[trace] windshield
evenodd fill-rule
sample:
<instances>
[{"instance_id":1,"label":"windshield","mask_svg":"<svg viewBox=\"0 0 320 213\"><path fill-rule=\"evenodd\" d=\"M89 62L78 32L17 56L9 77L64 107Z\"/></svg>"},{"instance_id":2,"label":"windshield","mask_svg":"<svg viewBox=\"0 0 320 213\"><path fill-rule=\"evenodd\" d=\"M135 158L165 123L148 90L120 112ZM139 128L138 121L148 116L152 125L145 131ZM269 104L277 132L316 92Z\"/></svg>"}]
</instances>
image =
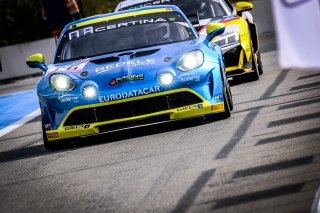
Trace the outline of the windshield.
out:
<instances>
[{"instance_id":1,"label":"windshield","mask_svg":"<svg viewBox=\"0 0 320 213\"><path fill-rule=\"evenodd\" d=\"M151 14L119 19L100 23L67 31L63 36L58 48L55 63L91 57L110 53L142 48L158 45L179 42L197 38L195 34L182 16L176 12L164 12L162 13L155 13Z\"/></svg>"},{"instance_id":2,"label":"windshield","mask_svg":"<svg viewBox=\"0 0 320 213\"><path fill-rule=\"evenodd\" d=\"M155 0L151 1L147 1L143 3L132 5L118 9L121 10L125 10L130 9L139 8L147 6L163 4L161 5L175 5L179 7L187 16L195 15L198 13L200 19L215 18L226 16L229 14L227 12L221 4L219 0L162 0L161 2L158 0Z\"/></svg>"}]
</instances>

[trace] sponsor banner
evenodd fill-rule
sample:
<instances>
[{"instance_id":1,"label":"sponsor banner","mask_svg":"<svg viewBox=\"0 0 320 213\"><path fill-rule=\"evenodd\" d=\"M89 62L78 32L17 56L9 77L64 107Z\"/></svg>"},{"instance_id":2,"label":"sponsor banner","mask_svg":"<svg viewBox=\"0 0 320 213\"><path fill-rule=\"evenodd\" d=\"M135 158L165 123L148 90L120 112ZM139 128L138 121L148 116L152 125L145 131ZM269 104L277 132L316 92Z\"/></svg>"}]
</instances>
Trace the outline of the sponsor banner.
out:
<instances>
[{"instance_id":1,"label":"sponsor banner","mask_svg":"<svg viewBox=\"0 0 320 213\"><path fill-rule=\"evenodd\" d=\"M81 125L69 126L65 127L65 129L66 131L71 130L82 129L86 129L90 128L90 125L86 124L85 125Z\"/></svg>"},{"instance_id":2,"label":"sponsor banner","mask_svg":"<svg viewBox=\"0 0 320 213\"><path fill-rule=\"evenodd\" d=\"M69 40L77 39L77 38L88 35L105 31L117 29L125 27L128 27L140 25L158 23L162 23L167 22L166 18L158 17L160 18L147 18L143 19L133 20L122 22L111 24L107 24L109 23L105 22L104 25L95 25L77 30L69 32L68 36Z\"/></svg>"},{"instance_id":3,"label":"sponsor banner","mask_svg":"<svg viewBox=\"0 0 320 213\"><path fill-rule=\"evenodd\" d=\"M159 86L155 86L153 87L149 87L141 89L128 91L111 94L106 95L104 96L100 96L99 98L99 102L101 103L106 102L119 100L129 98L145 95L146 95L159 92L161 91Z\"/></svg>"},{"instance_id":4,"label":"sponsor banner","mask_svg":"<svg viewBox=\"0 0 320 213\"><path fill-rule=\"evenodd\" d=\"M179 112L191 110L202 108L203 108L203 105L201 104L196 104L192 105L183 107L177 109L177 112Z\"/></svg>"},{"instance_id":5,"label":"sponsor banner","mask_svg":"<svg viewBox=\"0 0 320 213\"><path fill-rule=\"evenodd\" d=\"M54 133L46 133L48 139L55 139L59 138L59 134L56 132L52 132Z\"/></svg>"},{"instance_id":6,"label":"sponsor banner","mask_svg":"<svg viewBox=\"0 0 320 213\"><path fill-rule=\"evenodd\" d=\"M218 100L222 100L223 99L223 95L221 94L219 94L213 97L215 98L213 99Z\"/></svg>"},{"instance_id":7,"label":"sponsor banner","mask_svg":"<svg viewBox=\"0 0 320 213\"><path fill-rule=\"evenodd\" d=\"M150 59L140 60L134 60L121 62L112 64L102 67L96 68L96 73L98 74L110 71L116 69L126 66L133 67L141 66L152 65L156 63L156 59L154 58L148 58Z\"/></svg>"},{"instance_id":8,"label":"sponsor banner","mask_svg":"<svg viewBox=\"0 0 320 213\"><path fill-rule=\"evenodd\" d=\"M133 81L144 80L144 74L137 74L133 75L128 75L120 77L113 79L110 81L110 85L114 85L122 83L128 81Z\"/></svg>"},{"instance_id":9,"label":"sponsor banner","mask_svg":"<svg viewBox=\"0 0 320 213\"><path fill-rule=\"evenodd\" d=\"M79 98L78 96L68 95L64 95L62 96L61 96L57 99L62 103L66 103L68 102L77 103L79 102Z\"/></svg>"},{"instance_id":10,"label":"sponsor banner","mask_svg":"<svg viewBox=\"0 0 320 213\"><path fill-rule=\"evenodd\" d=\"M274 18L276 27L277 44L279 52L279 59L281 67L285 69L294 67L299 68L320 68L319 52L320 48L320 0L273 0L272 2Z\"/></svg>"},{"instance_id":11,"label":"sponsor banner","mask_svg":"<svg viewBox=\"0 0 320 213\"><path fill-rule=\"evenodd\" d=\"M57 72L82 72L84 68L90 60L90 58L88 58L76 62L66 66L55 66L47 71L46 74L47 77L50 74Z\"/></svg>"},{"instance_id":12,"label":"sponsor banner","mask_svg":"<svg viewBox=\"0 0 320 213\"><path fill-rule=\"evenodd\" d=\"M188 75L186 76L180 76L179 78L182 84L183 83L196 82L200 82L201 78L200 75Z\"/></svg>"}]
</instances>

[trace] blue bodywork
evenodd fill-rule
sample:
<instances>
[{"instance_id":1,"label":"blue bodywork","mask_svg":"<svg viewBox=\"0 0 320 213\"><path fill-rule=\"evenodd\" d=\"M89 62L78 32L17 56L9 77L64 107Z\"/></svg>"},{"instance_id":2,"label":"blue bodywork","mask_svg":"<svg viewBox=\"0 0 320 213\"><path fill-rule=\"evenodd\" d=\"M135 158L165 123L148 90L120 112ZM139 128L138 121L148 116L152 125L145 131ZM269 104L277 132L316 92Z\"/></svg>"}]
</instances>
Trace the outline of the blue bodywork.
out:
<instances>
[{"instance_id":1,"label":"blue bodywork","mask_svg":"<svg viewBox=\"0 0 320 213\"><path fill-rule=\"evenodd\" d=\"M88 106L122 100L141 98L147 95L172 91L183 88L192 90L212 105L223 102L223 90L227 84L222 55L220 47L210 42L204 37L199 37L194 29L196 39L187 41L131 50L98 56L86 59L50 64L46 72L38 83L37 88L42 114L42 119L45 131L55 130L63 125L63 121L73 107ZM193 70L187 71L181 71L177 69L177 64L180 58L187 53L194 50L201 50L204 55L204 63L199 67ZM50 84L50 75L60 73L70 76L75 81L76 86L72 91L66 92L57 92ZM94 84L98 89L97 98L87 99L82 95L82 88L89 84ZM168 86L162 86L159 82L159 76L165 72L171 72L174 77L173 85ZM109 14L90 17L68 24L62 34L73 25L86 21L108 16ZM118 77L133 76L144 76L138 80L114 82ZM152 54L134 58L129 57L136 53L146 51L152 52ZM182 14L188 24L192 26L188 20L176 6L169 7ZM117 57L117 61L107 62L103 62L103 59ZM151 8L167 8L170 6L157 6ZM131 10L130 12L143 10L147 10L150 8L144 8L136 10ZM127 13L129 11L123 11L115 14Z\"/></svg>"}]
</instances>

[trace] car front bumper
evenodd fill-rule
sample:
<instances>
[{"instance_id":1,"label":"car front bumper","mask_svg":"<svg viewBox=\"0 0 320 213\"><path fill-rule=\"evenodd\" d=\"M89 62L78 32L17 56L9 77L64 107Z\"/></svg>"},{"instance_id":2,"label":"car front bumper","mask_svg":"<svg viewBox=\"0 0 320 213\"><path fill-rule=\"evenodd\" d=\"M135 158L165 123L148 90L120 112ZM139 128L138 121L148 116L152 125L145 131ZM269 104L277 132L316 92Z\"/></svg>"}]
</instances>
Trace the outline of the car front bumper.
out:
<instances>
[{"instance_id":1,"label":"car front bumper","mask_svg":"<svg viewBox=\"0 0 320 213\"><path fill-rule=\"evenodd\" d=\"M208 114L224 112L225 110L223 97L214 97L217 101L212 104L194 91L190 89L185 88L160 93L111 102L87 105L73 108L67 115L58 129L46 131L48 141L53 141L95 135L103 133L111 132L143 126L166 122L200 116ZM149 106L147 103L145 100L149 100Z\"/></svg>"}]
</instances>

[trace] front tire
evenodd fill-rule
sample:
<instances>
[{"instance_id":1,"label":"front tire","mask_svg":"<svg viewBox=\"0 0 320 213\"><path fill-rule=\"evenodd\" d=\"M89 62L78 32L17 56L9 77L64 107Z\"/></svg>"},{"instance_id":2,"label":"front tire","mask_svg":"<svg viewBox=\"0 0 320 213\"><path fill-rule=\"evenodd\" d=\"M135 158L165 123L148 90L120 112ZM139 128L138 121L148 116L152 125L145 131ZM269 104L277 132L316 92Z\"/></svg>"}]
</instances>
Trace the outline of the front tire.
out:
<instances>
[{"instance_id":1,"label":"front tire","mask_svg":"<svg viewBox=\"0 0 320 213\"><path fill-rule=\"evenodd\" d=\"M226 119L230 117L231 115L231 105L229 101L229 100L233 98L228 96L227 88L223 90L224 105L225 111L221 113L217 113L206 115L205 118L207 122L215 121L220 120ZM233 102L232 104L232 109L233 107Z\"/></svg>"},{"instance_id":2,"label":"front tire","mask_svg":"<svg viewBox=\"0 0 320 213\"><path fill-rule=\"evenodd\" d=\"M230 117L231 115L231 111L233 108L233 102L231 105L230 100L228 89L228 88L227 86L223 93L224 103L225 112L221 113L221 119L226 119ZM232 104L232 108L231 106Z\"/></svg>"},{"instance_id":3,"label":"front tire","mask_svg":"<svg viewBox=\"0 0 320 213\"><path fill-rule=\"evenodd\" d=\"M258 61L258 67L259 75L262 75L263 73L263 65L260 52L259 49L257 53Z\"/></svg>"},{"instance_id":4,"label":"front tire","mask_svg":"<svg viewBox=\"0 0 320 213\"><path fill-rule=\"evenodd\" d=\"M252 72L250 74L251 79L249 80L255 81L259 80L259 71L257 59L256 54L254 52L252 42L251 43L251 48L252 64Z\"/></svg>"},{"instance_id":5,"label":"front tire","mask_svg":"<svg viewBox=\"0 0 320 213\"><path fill-rule=\"evenodd\" d=\"M232 95L229 83L227 83L227 87L226 87L228 99L230 111L233 111L234 106L233 101Z\"/></svg>"}]
</instances>

